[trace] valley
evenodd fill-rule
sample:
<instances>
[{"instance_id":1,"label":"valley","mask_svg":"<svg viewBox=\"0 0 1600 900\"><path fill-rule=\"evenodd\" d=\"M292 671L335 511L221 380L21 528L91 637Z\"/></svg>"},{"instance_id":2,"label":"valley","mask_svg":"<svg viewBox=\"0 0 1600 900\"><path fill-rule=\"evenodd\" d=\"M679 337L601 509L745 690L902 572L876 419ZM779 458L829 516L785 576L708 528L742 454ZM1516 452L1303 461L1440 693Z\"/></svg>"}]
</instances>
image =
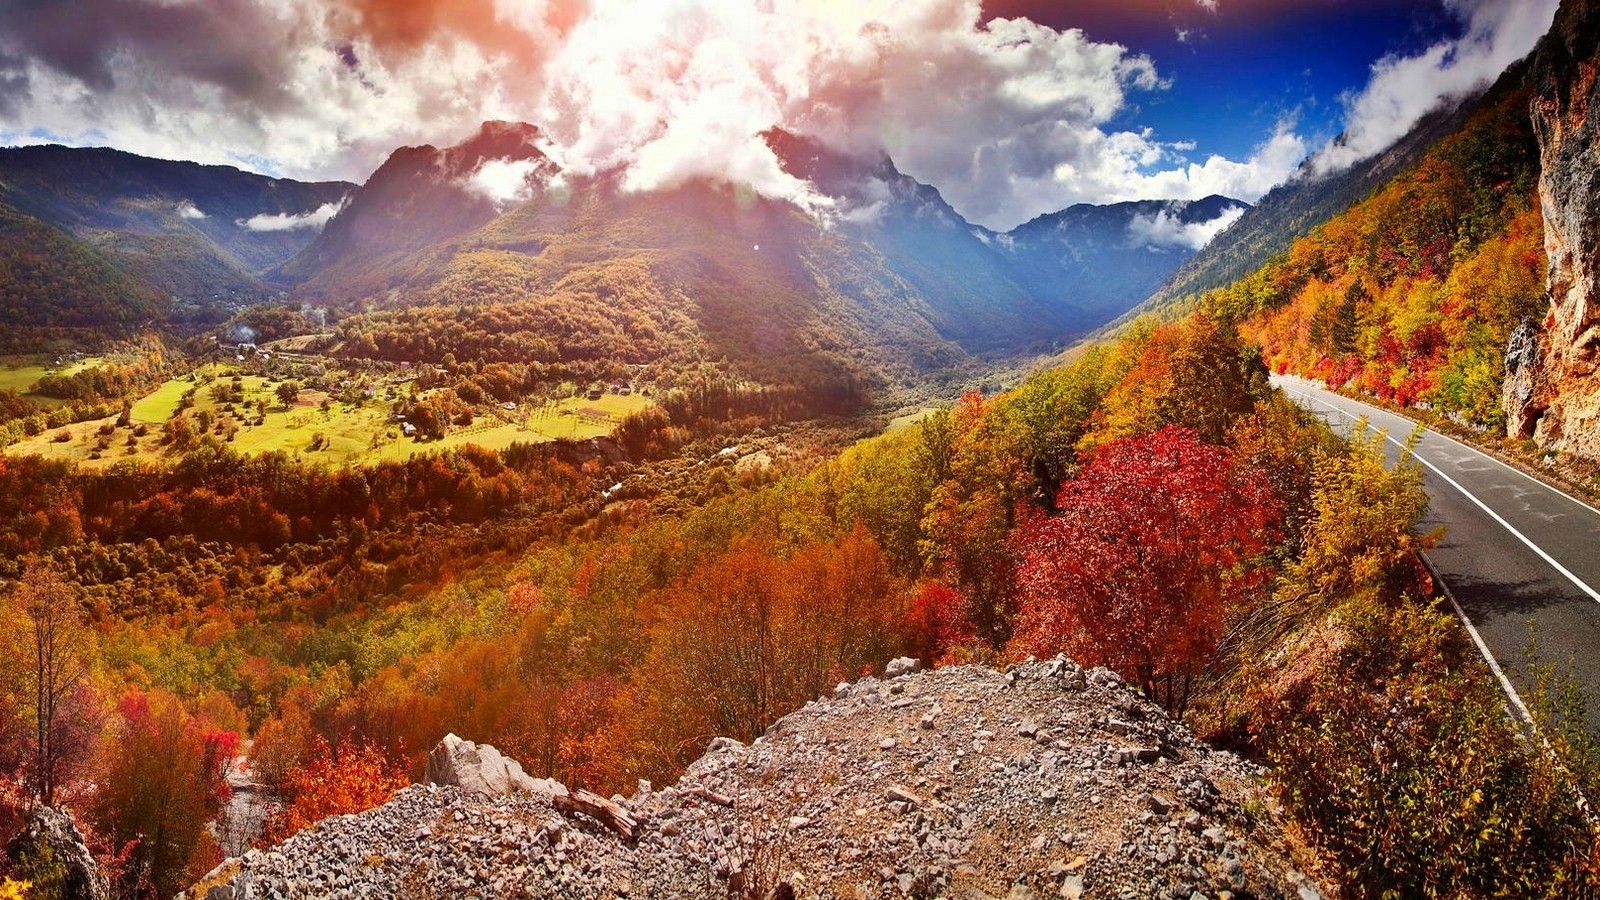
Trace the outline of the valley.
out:
<instances>
[{"instance_id":1,"label":"valley","mask_svg":"<svg viewBox=\"0 0 1600 900\"><path fill-rule=\"evenodd\" d=\"M370 896L707 897L1008 896L1580 897L1600 886L1600 835L1585 799L1600 794L1592 510L1433 431L1407 436L1414 418L1583 489L1600 491L1585 300L1592 276L1596 0L1564 0L1531 56L1494 43L1546 30L1527 4L1439 5L1436 22L1385 1L1344 15L1395 14L1428 43L1366 43L1338 91L1276 115L1164 98L1184 84L1148 34L1119 45L978 5L830 12L854 24L835 33L808 9L748 11L739 28L778 15L780 37L734 30L722 9L588 35L608 5L512 22L496 3L493 39L443 7L385 25L379 4L299 23L331 66L309 82L372 120L306 120L259 138L291 88L220 68L250 120L222 117L205 165L6 131L10 31L1 37L0 239L0 900ZM1226 1L1166 40L1234 78L1206 33L1244 26ZM1180 131L1253 117L1270 129L1247 154L1200 151ZM1376 103L1422 65L1456 86L1414 103ZM473 72L472 89L391 84L413 52L432 60L429 79ZM549 54L552 68L512 90L494 79ZM377 114L398 95L449 100L390 119ZM1346 129L1316 149L1295 115ZM1371 109L1417 113L1366 133ZM802 47L823 63L765 65Z\"/></svg>"}]
</instances>

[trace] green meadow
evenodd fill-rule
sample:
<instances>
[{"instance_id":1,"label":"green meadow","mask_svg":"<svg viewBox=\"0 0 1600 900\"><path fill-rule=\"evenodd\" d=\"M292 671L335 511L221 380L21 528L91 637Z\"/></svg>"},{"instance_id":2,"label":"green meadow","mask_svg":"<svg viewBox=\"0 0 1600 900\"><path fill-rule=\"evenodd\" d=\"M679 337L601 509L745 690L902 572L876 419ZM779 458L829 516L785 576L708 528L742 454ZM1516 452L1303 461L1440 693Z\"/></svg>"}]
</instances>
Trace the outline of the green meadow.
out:
<instances>
[{"instance_id":1,"label":"green meadow","mask_svg":"<svg viewBox=\"0 0 1600 900\"><path fill-rule=\"evenodd\" d=\"M647 397L609 395L593 400L579 397L507 411L497 407L479 410L471 425L452 426L441 440L421 441L405 435L391 403L377 398L347 404L318 391L302 390L297 401L287 409L275 393L279 384L259 375L236 375L243 402L225 403L215 396L213 387L235 381L236 373L224 367L210 365L193 374L169 380L131 406L131 427L117 429L114 417L53 429L8 447L5 452L71 460L90 467L105 467L124 460L156 462L167 458L169 449L163 440L167 423L189 397L189 420L196 428L202 417L210 421L210 433L242 453L285 452L308 460L343 466L405 459L418 454L473 445L499 450L514 443L599 437L610 433L625 416L651 405Z\"/></svg>"}]
</instances>

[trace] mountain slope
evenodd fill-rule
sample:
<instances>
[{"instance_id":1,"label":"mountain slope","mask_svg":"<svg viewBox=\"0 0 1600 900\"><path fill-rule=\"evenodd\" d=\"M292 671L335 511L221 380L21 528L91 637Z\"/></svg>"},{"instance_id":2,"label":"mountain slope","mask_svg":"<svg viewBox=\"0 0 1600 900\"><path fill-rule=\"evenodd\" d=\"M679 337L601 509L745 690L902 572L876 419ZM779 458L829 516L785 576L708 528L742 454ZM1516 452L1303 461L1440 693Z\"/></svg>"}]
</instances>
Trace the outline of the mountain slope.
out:
<instances>
[{"instance_id":1,"label":"mountain slope","mask_svg":"<svg viewBox=\"0 0 1600 900\"><path fill-rule=\"evenodd\" d=\"M123 330L163 315L169 306L160 294L139 281L100 252L48 224L0 202L0 321L7 338L0 342L0 352L18 352L33 338L21 331L38 327Z\"/></svg>"},{"instance_id":2,"label":"mountain slope","mask_svg":"<svg viewBox=\"0 0 1600 900\"><path fill-rule=\"evenodd\" d=\"M298 280L297 298L363 312L341 324L347 353L399 360L480 359L550 366L549 377L581 378L603 366L726 359L741 373L760 381L850 394L960 368L977 355L1015 352L1083 333L1114 315L1189 251L1151 253L1135 227L1140 217L1174 216L1184 224L1223 214L1238 204L1218 198L1186 208L1141 203L1071 212L1072 226L1039 223L1016 240L969 225L934 190L898 172L890 161L851 159L780 132L767 135L789 170L838 200L829 215L816 219L787 202L764 199L745 189L701 181L646 194L623 191L611 176L569 177L545 157L533 126L489 122L477 136L453 148L417 147L398 150L350 200L315 242L275 274Z\"/></svg>"},{"instance_id":3,"label":"mountain slope","mask_svg":"<svg viewBox=\"0 0 1600 900\"><path fill-rule=\"evenodd\" d=\"M1237 281L1289 248L1292 242L1345 210L1389 180L1420 162L1427 152L1443 138L1458 131L1476 112L1495 105L1520 85L1526 64L1514 65L1486 92L1425 116L1408 133L1385 151L1337 172L1317 175L1312 160L1305 162L1295 177L1272 190L1196 255L1182 265L1146 300L1136 306L1126 318L1165 307Z\"/></svg>"},{"instance_id":4,"label":"mountain slope","mask_svg":"<svg viewBox=\"0 0 1600 900\"><path fill-rule=\"evenodd\" d=\"M1205 294L1201 302L1218 314L1240 322L1241 332L1261 345L1268 363L1279 373L1293 372L1404 405L1425 405L1472 425L1491 429L1502 426L1501 385L1508 339L1519 321L1538 312L1543 302L1544 232L1534 194L1540 165L1530 118L1526 67L1517 67L1455 132L1436 143L1417 164L1386 182L1366 198L1294 242L1288 252L1230 286Z\"/></svg>"},{"instance_id":5,"label":"mountain slope","mask_svg":"<svg viewBox=\"0 0 1600 900\"><path fill-rule=\"evenodd\" d=\"M228 167L147 158L111 149L35 146L0 149L0 204L49 226L114 264L145 289L194 306L239 305L273 294L258 276L290 258L313 239L323 216L355 186L340 182L311 184L267 177ZM47 308L74 302L70 296L32 299ZM74 318L94 325L95 315L84 314ZM36 251L45 255L59 252L41 245ZM120 322L122 317L108 316L104 324Z\"/></svg>"}]
</instances>

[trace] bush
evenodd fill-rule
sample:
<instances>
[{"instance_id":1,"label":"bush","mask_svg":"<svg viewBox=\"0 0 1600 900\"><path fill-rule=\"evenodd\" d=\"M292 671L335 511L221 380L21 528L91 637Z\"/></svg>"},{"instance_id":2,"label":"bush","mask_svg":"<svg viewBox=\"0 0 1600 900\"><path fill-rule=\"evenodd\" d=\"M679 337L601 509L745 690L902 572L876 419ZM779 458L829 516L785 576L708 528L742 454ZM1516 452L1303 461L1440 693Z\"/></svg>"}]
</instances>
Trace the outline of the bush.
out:
<instances>
[{"instance_id":1,"label":"bush","mask_svg":"<svg viewBox=\"0 0 1600 900\"><path fill-rule=\"evenodd\" d=\"M1552 896L1560 893L1571 845L1587 846L1587 832L1565 782L1516 730L1493 686L1449 615L1409 602L1390 608L1370 597L1348 602L1319 629L1303 638L1292 656L1306 665L1290 666L1277 681L1257 689L1254 728L1290 812L1331 859L1347 891L1358 897Z\"/></svg>"}]
</instances>

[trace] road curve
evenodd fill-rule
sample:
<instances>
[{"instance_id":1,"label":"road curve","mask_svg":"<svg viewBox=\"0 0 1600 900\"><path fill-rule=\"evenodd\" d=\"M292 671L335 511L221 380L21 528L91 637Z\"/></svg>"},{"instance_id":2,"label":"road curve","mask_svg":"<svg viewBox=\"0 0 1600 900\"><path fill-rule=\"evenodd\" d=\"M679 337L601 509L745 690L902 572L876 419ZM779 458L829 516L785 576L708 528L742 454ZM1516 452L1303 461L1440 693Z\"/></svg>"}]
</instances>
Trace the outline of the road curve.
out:
<instances>
[{"instance_id":1,"label":"road curve","mask_svg":"<svg viewBox=\"0 0 1600 900\"><path fill-rule=\"evenodd\" d=\"M1466 445L1431 430L1424 430L1415 449L1432 503L1422 528L1445 527L1444 539L1426 555L1519 715L1527 715L1522 698L1529 686L1526 651L1530 624L1536 629L1539 653L1547 662L1573 662L1573 676L1591 698L1600 698L1600 511ZM1386 430L1391 461L1418 424L1400 416L1330 392L1312 382L1288 376L1275 376L1272 383L1338 428L1346 430L1363 415L1372 428ZM1600 704L1591 700L1588 711L1590 732L1600 734Z\"/></svg>"}]
</instances>

